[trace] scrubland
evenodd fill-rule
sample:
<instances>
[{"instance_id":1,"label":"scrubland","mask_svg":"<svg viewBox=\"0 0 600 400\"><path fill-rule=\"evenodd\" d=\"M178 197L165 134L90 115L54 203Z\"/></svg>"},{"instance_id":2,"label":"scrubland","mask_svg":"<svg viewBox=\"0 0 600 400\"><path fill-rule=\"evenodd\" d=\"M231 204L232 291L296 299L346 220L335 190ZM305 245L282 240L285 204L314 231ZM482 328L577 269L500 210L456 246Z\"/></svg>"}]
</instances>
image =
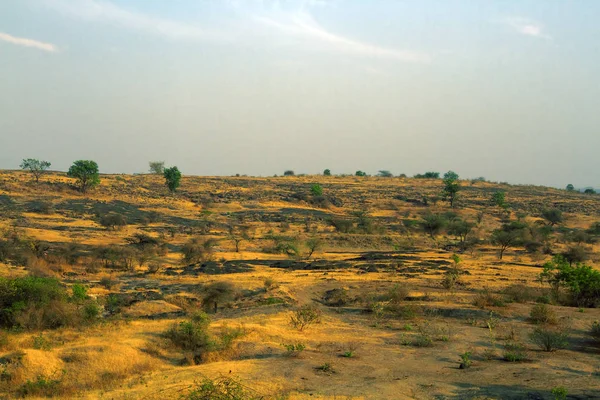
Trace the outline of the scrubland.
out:
<instances>
[{"instance_id":1,"label":"scrubland","mask_svg":"<svg viewBox=\"0 0 600 400\"><path fill-rule=\"evenodd\" d=\"M169 193L159 175L103 175L99 186L82 194L72 187L71 179L60 173L47 173L36 183L25 172L0 172L0 390L4 398L212 399L600 399L600 282L599 278L600 196L547 188L462 180L453 208L442 197L442 179L338 176L242 177L184 177L177 193Z\"/></svg>"}]
</instances>

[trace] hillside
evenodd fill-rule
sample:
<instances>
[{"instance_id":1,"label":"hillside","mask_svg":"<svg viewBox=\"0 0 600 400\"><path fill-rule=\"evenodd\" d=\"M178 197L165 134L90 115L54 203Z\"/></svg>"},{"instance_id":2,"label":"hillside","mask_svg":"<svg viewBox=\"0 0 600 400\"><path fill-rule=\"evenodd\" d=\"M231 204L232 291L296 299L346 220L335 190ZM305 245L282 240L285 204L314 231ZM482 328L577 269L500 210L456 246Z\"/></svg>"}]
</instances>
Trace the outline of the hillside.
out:
<instances>
[{"instance_id":1,"label":"hillside","mask_svg":"<svg viewBox=\"0 0 600 400\"><path fill-rule=\"evenodd\" d=\"M0 288L4 327L9 327L0 339L0 389L6 397L161 399L188 396L207 378L221 383L238 382L244 398L403 399L553 399L552 389L563 387L572 399L600 398L600 346L590 333L594 321L600 320L600 290L586 297L572 293L567 285L552 286L540 280L544 265L562 254L575 267L580 261L599 271L600 196L534 186L517 186L462 180L454 208L442 199L442 179L325 176L253 177L184 177L176 194L169 193L160 175L102 175L100 185L83 195L72 186L74 180L59 172L46 174L36 184L26 172L0 171L0 273L8 281L32 275L50 279L25 285L26 290L57 280L65 294L41 296L37 304L23 299L23 307L15 309L16 289L5 281ZM544 352L531 333L557 334L565 343ZM505 207L492 202L493 195L505 192ZM291 318L315 319L303 327ZM500 257L504 235L511 239ZM196 332L181 338L186 328Z\"/></svg>"}]
</instances>

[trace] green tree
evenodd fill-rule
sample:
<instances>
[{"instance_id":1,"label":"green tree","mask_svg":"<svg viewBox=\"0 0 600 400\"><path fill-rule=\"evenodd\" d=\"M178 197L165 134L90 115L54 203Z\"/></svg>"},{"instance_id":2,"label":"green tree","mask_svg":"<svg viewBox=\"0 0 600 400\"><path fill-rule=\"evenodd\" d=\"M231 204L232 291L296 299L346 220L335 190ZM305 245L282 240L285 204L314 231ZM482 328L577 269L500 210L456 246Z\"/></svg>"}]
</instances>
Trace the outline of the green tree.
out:
<instances>
[{"instance_id":1,"label":"green tree","mask_svg":"<svg viewBox=\"0 0 600 400\"><path fill-rule=\"evenodd\" d=\"M552 208L550 209L544 209L541 214L542 216L547 222L550 226L555 226L553 225L561 224L563 221L563 216L562 211L556 208Z\"/></svg>"},{"instance_id":2,"label":"green tree","mask_svg":"<svg viewBox=\"0 0 600 400\"><path fill-rule=\"evenodd\" d=\"M566 186L566 190L570 192L574 191L575 189L573 184L569 184Z\"/></svg>"},{"instance_id":3,"label":"green tree","mask_svg":"<svg viewBox=\"0 0 600 400\"><path fill-rule=\"evenodd\" d=\"M286 176L294 176L295 174L296 173L292 170L286 170L283 175Z\"/></svg>"},{"instance_id":4,"label":"green tree","mask_svg":"<svg viewBox=\"0 0 600 400\"><path fill-rule=\"evenodd\" d=\"M150 161L149 164L149 169L150 173L158 175L162 175L164 172L164 161Z\"/></svg>"},{"instance_id":5,"label":"green tree","mask_svg":"<svg viewBox=\"0 0 600 400\"><path fill-rule=\"evenodd\" d=\"M311 194L314 196L322 196L323 194L323 190L322 186L317 183L316 183L311 186Z\"/></svg>"},{"instance_id":6,"label":"green tree","mask_svg":"<svg viewBox=\"0 0 600 400\"><path fill-rule=\"evenodd\" d=\"M76 179L79 190L84 194L88 189L97 185L100 183L99 170L98 165L95 161L89 160L79 160L74 162L72 166L69 169L67 173L68 176Z\"/></svg>"},{"instance_id":7,"label":"green tree","mask_svg":"<svg viewBox=\"0 0 600 400\"><path fill-rule=\"evenodd\" d=\"M331 171L330 169L326 169L323 171L323 175L326 176L331 176Z\"/></svg>"},{"instance_id":8,"label":"green tree","mask_svg":"<svg viewBox=\"0 0 600 400\"><path fill-rule=\"evenodd\" d=\"M446 224L446 220L442 216L434 214L426 214L420 222L420 224L426 234L427 233L433 239L435 239L435 235L440 233Z\"/></svg>"},{"instance_id":9,"label":"green tree","mask_svg":"<svg viewBox=\"0 0 600 400\"><path fill-rule=\"evenodd\" d=\"M454 207L454 204L458 196L458 192L460 189L460 185L458 181L459 175L452 171L448 171L444 176L443 182L444 186L442 193L444 200L448 201L451 207Z\"/></svg>"},{"instance_id":10,"label":"green tree","mask_svg":"<svg viewBox=\"0 0 600 400\"><path fill-rule=\"evenodd\" d=\"M176 166L164 169L163 175L165 179L165 182L168 188L171 192L175 192L180 185L181 173Z\"/></svg>"},{"instance_id":11,"label":"green tree","mask_svg":"<svg viewBox=\"0 0 600 400\"><path fill-rule=\"evenodd\" d=\"M418 174L414 175L414 178L421 179L439 179L440 175L440 173L439 172L435 172L429 171L430 172L426 172L423 174Z\"/></svg>"},{"instance_id":12,"label":"green tree","mask_svg":"<svg viewBox=\"0 0 600 400\"><path fill-rule=\"evenodd\" d=\"M492 244L498 245L500 247L499 252L499 259L502 260L504 253L508 248L519 244L523 241L524 227L518 223L513 222L513 223L504 225L501 229L497 229L492 232L491 240Z\"/></svg>"},{"instance_id":13,"label":"green tree","mask_svg":"<svg viewBox=\"0 0 600 400\"><path fill-rule=\"evenodd\" d=\"M356 170L355 176L363 177L366 176L366 173L362 171L358 170L357 172Z\"/></svg>"},{"instance_id":14,"label":"green tree","mask_svg":"<svg viewBox=\"0 0 600 400\"><path fill-rule=\"evenodd\" d=\"M506 202L506 195L504 191L497 191L492 194L491 199L492 203L498 207L506 209L509 206Z\"/></svg>"},{"instance_id":15,"label":"green tree","mask_svg":"<svg viewBox=\"0 0 600 400\"><path fill-rule=\"evenodd\" d=\"M594 189L590 188L588 188L584 190L584 193L587 194L594 194L596 193Z\"/></svg>"},{"instance_id":16,"label":"green tree","mask_svg":"<svg viewBox=\"0 0 600 400\"><path fill-rule=\"evenodd\" d=\"M393 177L393 175L390 171L386 170L379 170L378 172L378 176L381 177Z\"/></svg>"},{"instance_id":17,"label":"green tree","mask_svg":"<svg viewBox=\"0 0 600 400\"><path fill-rule=\"evenodd\" d=\"M39 180L39 179L44 172L51 166L51 162L41 160L33 159L23 159L22 163L20 164L20 168L24 170L28 170L34 176L36 184Z\"/></svg>"}]
</instances>

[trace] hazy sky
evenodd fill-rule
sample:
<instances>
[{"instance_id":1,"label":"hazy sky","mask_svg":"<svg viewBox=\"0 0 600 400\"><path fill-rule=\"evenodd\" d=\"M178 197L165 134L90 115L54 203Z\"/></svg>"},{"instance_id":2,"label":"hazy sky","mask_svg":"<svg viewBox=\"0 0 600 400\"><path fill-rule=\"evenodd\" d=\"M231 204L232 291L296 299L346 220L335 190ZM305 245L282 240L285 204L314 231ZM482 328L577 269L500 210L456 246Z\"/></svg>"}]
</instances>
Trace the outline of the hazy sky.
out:
<instances>
[{"instance_id":1,"label":"hazy sky","mask_svg":"<svg viewBox=\"0 0 600 400\"><path fill-rule=\"evenodd\" d=\"M145 172L149 160L165 160L168 165L177 165L184 174L215 175L241 174L270 175L292 169L299 173L317 173L328 167L335 173L387 169L396 174L454 170L464 177L482 176L494 180L551 185L600 186L600 1L514 1L288 0L0 0L0 168L17 168L22 158L49 159L54 169L66 170L74 159L95 159L103 172Z\"/></svg>"}]
</instances>

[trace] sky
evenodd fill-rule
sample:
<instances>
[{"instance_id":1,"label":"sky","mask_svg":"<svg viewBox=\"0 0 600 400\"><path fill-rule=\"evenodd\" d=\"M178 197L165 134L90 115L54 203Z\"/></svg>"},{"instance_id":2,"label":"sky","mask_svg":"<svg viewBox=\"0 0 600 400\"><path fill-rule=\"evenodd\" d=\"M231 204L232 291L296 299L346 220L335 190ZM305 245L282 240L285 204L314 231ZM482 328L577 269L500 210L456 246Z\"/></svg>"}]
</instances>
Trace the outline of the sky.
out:
<instances>
[{"instance_id":1,"label":"sky","mask_svg":"<svg viewBox=\"0 0 600 400\"><path fill-rule=\"evenodd\" d=\"M298 173L321 173L326 167L335 173L391 171L395 174L453 170L465 178L484 177L493 181L554 186L600 187L600 23L600 2L577 0L412 0L1 0L0 5L0 169L16 169L24 157L51 161L53 170L66 170L74 160L93 159L104 173L146 172L150 160L164 160L167 166L177 165L184 175L274 175L290 169Z\"/></svg>"}]
</instances>

